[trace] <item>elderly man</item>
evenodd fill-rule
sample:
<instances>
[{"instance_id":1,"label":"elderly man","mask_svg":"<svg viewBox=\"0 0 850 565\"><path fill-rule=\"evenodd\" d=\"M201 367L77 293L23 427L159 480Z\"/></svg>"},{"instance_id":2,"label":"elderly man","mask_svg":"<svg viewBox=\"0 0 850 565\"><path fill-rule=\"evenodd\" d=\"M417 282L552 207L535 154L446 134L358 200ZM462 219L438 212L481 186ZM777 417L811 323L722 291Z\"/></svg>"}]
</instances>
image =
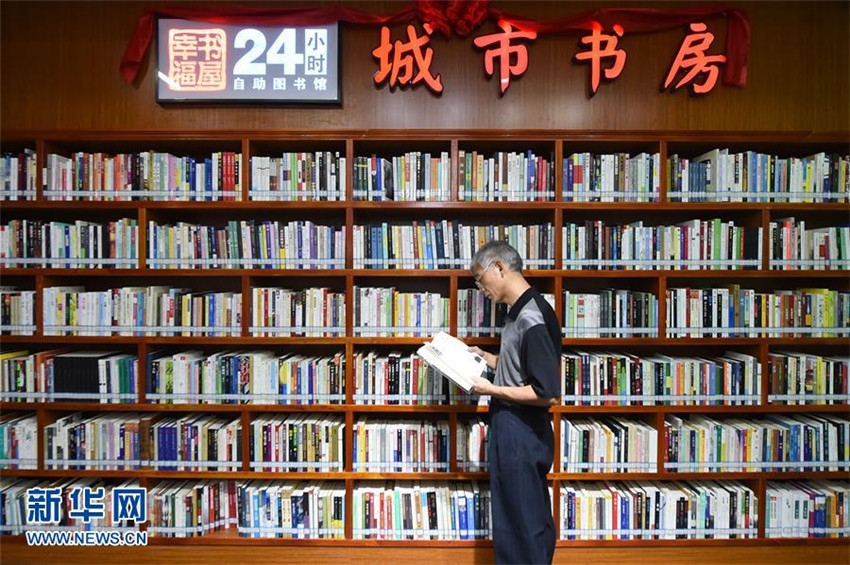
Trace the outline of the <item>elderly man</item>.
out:
<instances>
[{"instance_id":1,"label":"elderly man","mask_svg":"<svg viewBox=\"0 0 850 565\"><path fill-rule=\"evenodd\" d=\"M471 271L477 285L490 300L509 305L498 356L474 347L469 348L483 357L495 374L493 382L481 377L475 379L474 393L492 396L490 409L489 450L494 548L496 563L551 563L555 545L555 533L546 475L553 461L554 439L548 406L558 404L560 395L559 370L561 334L554 310L537 290L530 286L522 274L522 259L514 248L502 241L493 241L480 248L473 257Z\"/></svg>"}]
</instances>

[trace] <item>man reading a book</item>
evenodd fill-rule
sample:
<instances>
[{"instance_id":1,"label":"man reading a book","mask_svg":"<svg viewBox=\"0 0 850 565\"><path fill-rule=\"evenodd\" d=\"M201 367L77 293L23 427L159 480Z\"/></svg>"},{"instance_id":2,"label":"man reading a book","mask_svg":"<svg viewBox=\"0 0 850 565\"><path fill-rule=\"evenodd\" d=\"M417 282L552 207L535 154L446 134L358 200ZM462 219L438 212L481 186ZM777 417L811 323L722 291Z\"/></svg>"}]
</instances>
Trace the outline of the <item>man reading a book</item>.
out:
<instances>
[{"instance_id":1,"label":"man reading a book","mask_svg":"<svg viewBox=\"0 0 850 565\"><path fill-rule=\"evenodd\" d=\"M561 339L560 329L553 309L535 288L531 287L522 274L522 259L514 248L502 241L493 241L481 247L473 256L471 271L477 285L489 300L509 306L502 333L499 354L494 355L472 346L469 350L479 354L496 373L492 381L482 377L474 378L473 393L491 396L489 439L489 453L494 549L496 563L551 563L555 546L555 533L546 475L553 461L554 439L548 407L560 402L559 367Z\"/></svg>"}]
</instances>

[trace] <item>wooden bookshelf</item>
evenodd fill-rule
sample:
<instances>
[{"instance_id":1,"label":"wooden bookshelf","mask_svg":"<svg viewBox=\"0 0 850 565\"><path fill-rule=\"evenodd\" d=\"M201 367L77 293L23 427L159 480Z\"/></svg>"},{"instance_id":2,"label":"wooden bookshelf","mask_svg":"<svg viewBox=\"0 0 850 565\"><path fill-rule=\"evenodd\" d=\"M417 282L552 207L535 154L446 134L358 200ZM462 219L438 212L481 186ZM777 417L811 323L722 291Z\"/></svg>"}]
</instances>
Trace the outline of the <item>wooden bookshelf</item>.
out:
<instances>
[{"instance_id":1,"label":"wooden bookshelf","mask_svg":"<svg viewBox=\"0 0 850 565\"><path fill-rule=\"evenodd\" d=\"M848 545L845 539L770 539L764 537L764 503L768 479L849 479L848 472L755 472L677 473L664 469L664 420L668 414L750 415L814 413L850 417L848 405L793 405L767 404L768 354L776 348L799 347L823 354L847 354L850 338L674 338L665 333L666 288L690 283L709 284L738 281L766 288L785 285L806 286L807 281L843 291L850 288L850 271L770 271L766 252L761 267L753 270L561 270L561 229L566 218L599 215L610 220L633 216L680 220L717 215L761 227L766 240L770 219L787 214L813 215L835 225L847 222L850 203L669 202L666 158L673 153L695 156L714 147L769 152L783 156L806 156L819 151L850 153L850 133L642 132L602 133L590 131L489 130L295 130L19 131L2 132L2 149L30 147L37 150L37 200L0 203L1 222L20 217L75 220L78 214L95 214L97 218L135 216L140 228L139 269L0 268L1 275L37 291L35 336L2 336L2 342L46 349L62 344L78 348L119 346L143 359L153 346L204 346L212 350L231 346L330 348L346 353L345 403L318 405L265 405L153 404L145 402L144 374L138 386L141 402L131 404L0 402L3 412L37 413L39 425L38 469L0 471L1 476L138 478L142 487L167 479L323 479L344 481L346 492L346 540L242 539L233 529L189 539L150 538L151 545L198 546L210 545L464 548L491 546L489 541L385 541L352 539L352 494L356 482L390 480L487 480L487 473L460 471L455 459L458 417L487 413L487 407L450 405L426 406L354 404L353 359L356 351L374 346L414 350L423 338L357 337L352 328L353 287L361 285L414 287L423 278L451 299L449 331L457 336L456 302L458 289L472 286L470 272L460 269L353 269L353 226L375 221L445 218L503 223L505 215L554 226L554 268L526 271L531 283L555 294L557 316L563 318L563 291L571 284L615 284L625 288L650 289L658 296L659 337L563 339L563 346L604 349L623 348L640 352L707 353L731 347L758 357L763 367L760 406L553 406L555 438L560 438L561 417L576 415L634 415L654 424L659 434L658 473L562 473L559 447L549 479L553 488L556 530L559 524L561 482L608 480L737 480L750 485L759 500L759 537L752 539L565 541L558 536L558 547L716 547ZM243 443L242 471L235 472L55 470L44 469L41 429L58 414L74 412L212 413L237 415L242 419ZM350 423L364 413L401 419L421 414L448 419L452 459L449 473L353 473L351 425L345 427L345 471L321 473L262 472L250 470L248 439L251 420L260 413L339 413ZM41 292L47 286L74 281L121 287L129 280L139 284L188 281L194 287L220 283L243 293L242 332L232 337L93 336L46 336L43 331ZM144 229L147 219L203 221L228 218L232 213L239 218L285 214L286 218L301 219L318 214L346 227L346 256L344 269L153 269L146 266ZM41 175L49 153L81 151L126 152L147 150L168 151L178 155L202 156L214 151L232 151L242 154L241 202L127 202L45 201ZM290 278L299 279L299 285L329 285L346 294L347 319L345 335L338 337L252 337L248 331L251 309L249 287ZM660 153L661 191L660 202L564 202L561 160L575 151ZM555 156L554 202L458 202L458 151L526 151ZM353 202L352 162L357 155L388 155L417 150L451 154L451 202ZM345 202L274 202L249 200L250 157L292 151L338 150L348 165ZM499 338L469 337L466 342L495 349ZM5 543L20 536L0 536Z\"/></svg>"}]
</instances>

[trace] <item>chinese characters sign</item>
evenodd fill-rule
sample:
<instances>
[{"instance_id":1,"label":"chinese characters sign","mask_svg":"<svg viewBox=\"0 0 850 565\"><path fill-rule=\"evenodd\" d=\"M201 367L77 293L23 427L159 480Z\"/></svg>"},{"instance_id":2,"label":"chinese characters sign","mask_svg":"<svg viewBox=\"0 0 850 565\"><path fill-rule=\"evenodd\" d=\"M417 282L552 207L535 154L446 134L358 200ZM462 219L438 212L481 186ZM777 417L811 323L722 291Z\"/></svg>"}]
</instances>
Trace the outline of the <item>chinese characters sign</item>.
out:
<instances>
[{"instance_id":1,"label":"chinese characters sign","mask_svg":"<svg viewBox=\"0 0 850 565\"><path fill-rule=\"evenodd\" d=\"M434 50L430 44L433 31L429 24L423 24L424 32L420 34L414 25L406 25L407 40L391 41L391 32L387 26L382 26L380 44L371 54L378 62L379 68L372 79L377 86L389 85L391 92L397 86L414 87L423 82L433 93L442 94L444 86L440 73L432 69ZM719 65L726 63L726 55L707 55L715 37L702 22L694 22L689 25L689 32L684 37L663 84L663 89L675 91L687 84L692 94L706 94L715 87L720 72ZM526 71L530 62L527 44L538 38L535 32L516 29L508 22L500 22L501 31L490 35L481 35L473 39L473 46L484 51L483 63L486 76L497 76L500 92L503 96L510 85L512 77L521 77ZM617 23L608 31L602 25L594 21L589 34L581 38L579 51L573 55L574 62L590 65L590 96L594 95L600 87L603 78L610 82L619 77L626 67L627 52L617 44L627 31ZM674 84L675 77L681 78ZM498 70L495 63L498 59Z\"/></svg>"},{"instance_id":2,"label":"chinese characters sign","mask_svg":"<svg viewBox=\"0 0 850 565\"><path fill-rule=\"evenodd\" d=\"M340 101L338 28L336 24L306 27L247 26L210 24L186 20L158 19L159 40L158 45L157 100L161 102L235 102L336 103Z\"/></svg>"}]
</instances>

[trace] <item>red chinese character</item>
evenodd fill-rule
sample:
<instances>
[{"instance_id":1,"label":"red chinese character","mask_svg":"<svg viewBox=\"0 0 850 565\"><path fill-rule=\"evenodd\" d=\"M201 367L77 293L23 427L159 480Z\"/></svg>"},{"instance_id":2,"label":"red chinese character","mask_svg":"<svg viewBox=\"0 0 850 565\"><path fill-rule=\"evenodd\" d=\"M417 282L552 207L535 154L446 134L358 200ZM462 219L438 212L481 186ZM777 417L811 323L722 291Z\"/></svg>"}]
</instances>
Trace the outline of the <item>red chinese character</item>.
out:
<instances>
[{"instance_id":1,"label":"red chinese character","mask_svg":"<svg viewBox=\"0 0 850 565\"><path fill-rule=\"evenodd\" d=\"M611 67L605 69L605 79L610 80L617 78L623 71L626 61L627 55L624 49L617 49L618 40L623 34L623 28L619 25L613 25L615 35L603 34L601 25L594 21L591 35L583 37L580 42L589 46L589 50L580 52L575 55L576 60L580 61L590 60L591 66L591 96L597 92L601 77L601 62L603 58L615 58Z\"/></svg>"},{"instance_id":2,"label":"red chinese character","mask_svg":"<svg viewBox=\"0 0 850 565\"><path fill-rule=\"evenodd\" d=\"M713 42L715 37L713 33L707 31L707 26L703 23L691 23L689 27L692 32L685 37L665 80L664 89L667 89L677 74L684 69L690 69L684 77L673 87L674 91L689 83L692 93L701 94L711 91L715 85L719 74L719 65L726 62L726 55L717 55L707 56L705 52ZM706 78L701 84L697 84L694 80L699 74L707 74Z\"/></svg>"},{"instance_id":3,"label":"red chinese character","mask_svg":"<svg viewBox=\"0 0 850 565\"><path fill-rule=\"evenodd\" d=\"M171 87L176 90L193 91L207 91L224 90L226 86L226 35L223 29L171 29L169 33L168 53L169 57L169 76L172 82Z\"/></svg>"},{"instance_id":4,"label":"red chinese character","mask_svg":"<svg viewBox=\"0 0 850 565\"><path fill-rule=\"evenodd\" d=\"M198 83L200 86L213 87L223 84L224 78L224 72L220 61L207 61L199 63L200 69Z\"/></svg>"},{"instance_id":5,"label":"red chinese character","mask_svg":"<svg viewBox=\"0 0 850 565\"><path fill-rule=\"evenodd\" d=\"M374 82L379 85L388 79L391 90L398 84L404 87L410 84L415 86L423 80L431 90L437 93L441 93L443 89L439 73L435 77L429 72L433 57L433 49L425 46L429 43L432 30L431 25L425 24L423 28L427 34L419 38L413 25L407 25L408 43L396 40L393 45L390 41L390 32L388 27L383 26L381 30L381 45L372 51L372 55L379 60L380 69L374 75ZM418 72L414 78L414 67L418 68ZM392 52L392 62L389 61Z\"/></svg>"},{"instance_id":6,"label":"red chinese character","mask_svg":"<svg viewBox=\"0 0 850 565\"><path fill-rule=\"evenodd\" d=\"M197 42L197 37L191 33L187 33L182 30L174 30L170 30L169 47L169 53L174 57L178 57L185 60L197 56L198 47Z\"/></svg>"},{"instance_id":7,"label":"red chinese character","mask_svg":"<svg viewBox=\"0 0 850 565\"><path fill-rule=\"evenodd\" d=\"M192 86L196 85L198 77L197 72L197 63L192 61L175 61L175 67L177 71L176 81L181 87Z\"/></svg>"},{"instance_id":8,"label":"red chinese character","mask_svg":"<svg viewBox=\"0 0 850 565\"><path fill-rule=\"evenodd\" d=\"M511 45L511 40L518 39L535 40L537 36L536 32L513 31L510 24L502 25L503 33L499 33L476 37L473 42L476 47L484 48L497 42L498 46L487 50L485 54L485 70L488 76L492 76L494 71L493 59L500 58L500 88L503 95L509 86L511 76L521 76L527 69L528 64L527 47L523 44ZM511 63L511 57L515 55L515 63Z\"/></svg>"},{"instance_id":9,"label":"red chinese character","mask_svg":"<svg viewBox=\"0 0 850 565\"><path fill-rule=\"evenodd\" d=\"M206 54L206 60L210 61L217 60L221 60L225 51L225 47L223 43L225 39L223 35L212 33L200 35L198 50Z\"/></svg>"}]
</instances>

